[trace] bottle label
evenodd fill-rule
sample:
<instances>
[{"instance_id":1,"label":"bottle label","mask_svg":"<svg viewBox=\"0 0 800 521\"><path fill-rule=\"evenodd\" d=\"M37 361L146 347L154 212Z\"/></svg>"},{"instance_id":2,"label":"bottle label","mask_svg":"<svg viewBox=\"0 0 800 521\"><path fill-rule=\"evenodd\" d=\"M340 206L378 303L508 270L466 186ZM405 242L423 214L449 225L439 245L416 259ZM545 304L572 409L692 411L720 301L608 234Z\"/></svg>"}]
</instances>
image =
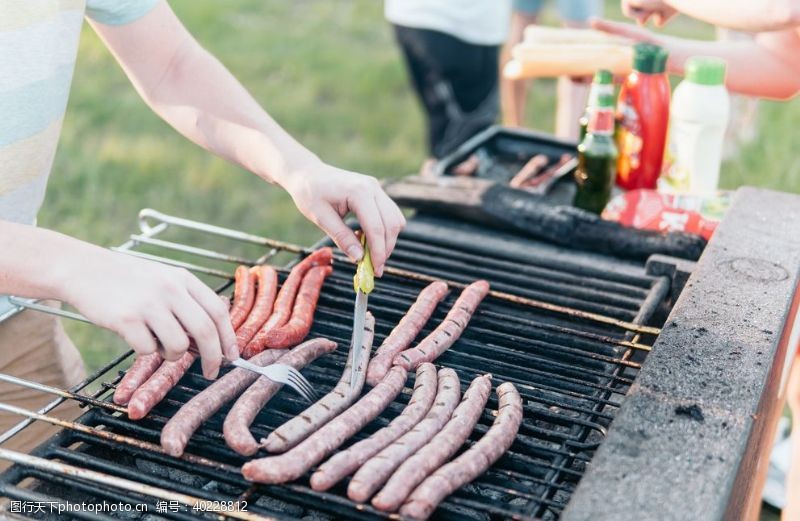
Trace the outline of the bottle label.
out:
<instances>
[{"instance_id":1,"label":"bottle label","mask_svg":"<svg viewBox=\"0 0 800 521\"><path fill-rule=\"evenodd\" d=\"M594 134L612 135L614 131L615 121L613 110L596 108L590 111L590 117L587 128L587 132Z\"/></svg>"},{"instance_id":2,"label":"bottle label","mask_svg":"<svg viewBox=\"0 0 800 521\"><path fill-rule=\"evenodd\" d=\"M638 169L641 164L641 154L643 146L640 117L633 105L629 95L625 96L618 105L618 112L620 116L619 126L618 141L619 156L621 159L619 163L619 176L628 180L631 171Z\"/></svg>"}]
</instances>

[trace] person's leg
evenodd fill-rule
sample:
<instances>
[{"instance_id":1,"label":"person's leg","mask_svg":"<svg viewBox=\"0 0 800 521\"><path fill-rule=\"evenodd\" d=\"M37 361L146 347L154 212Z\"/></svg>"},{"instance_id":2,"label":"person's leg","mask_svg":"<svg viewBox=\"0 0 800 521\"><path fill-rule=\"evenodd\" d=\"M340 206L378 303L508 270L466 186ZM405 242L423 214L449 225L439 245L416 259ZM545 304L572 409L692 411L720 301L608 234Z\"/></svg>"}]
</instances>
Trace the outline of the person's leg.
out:
<instances>
[{"instance_id":1,"label":"person's leg","mask_svg":"<svg viewBox=\"0 0 800 521\"><path fill-rule=\"evenodd\" d=\"M782 513L782 521L795 521L800 520L800 487L800 350L799 350L790 373L787 390L787 400L792 416L791 441L791 462L785 485L786 495L786 505Z\"/></svg>"},{"instance_id":2,"label":"person's leg","mask_svg":"<svg viewBox=\"0 0 800 521\"><path fill-rule=\"evenodd\" d=\"M579 135L579 120L584 111L588 96L589 84L585 82L577 82L565 77L559 77L557 84L557 105L555 125L555 134L560 137L568 139L577 139ZM601 0L558 0L558 9L564 25L568 27L579 28L585 28L592 17L602 16L603 4Z\"/></svg>"},{"instance_id":3,"label":"person's leg","mask_svg":"<svg viewBox=\"0 0 800 521\"><path fill-rule=\"evenodd\" d=\"M504 125L515 127L522 126L527 96L530 85L529 80L513 80L505 78L500 74L500 92L502 116L502 121ZM512 15L508 41L503 47L500 59L501 69L511 58L511 49L523 40L525 26L537 23L543 0L515 0Z\"/></svg>"},{"instance_id":4,"label":"person's leg","mask_svg":"<svg viewBox=\"0 0 800 521\"><path fill-rule=\"evenodd\" d=\"M59 319L53 316L33 311L24 311L0 324L0 372L63 389L68 389L83 379L85 374L82 360L77 350L65 333ZM36 411L54 399L51 395L6 383L0 383L0 401L26 409ZM27 453L56 432L59 428L40 422L36 422L1 446L5 448ZM64 419L74 419L81 413L76 401L67 401L49 414ZM5 412L0 414L0 432L4 432L25 418ZM10 465L0 460L0 471ZM49 301L47 305L57 305Z\"/></svg>"}]
</instances>

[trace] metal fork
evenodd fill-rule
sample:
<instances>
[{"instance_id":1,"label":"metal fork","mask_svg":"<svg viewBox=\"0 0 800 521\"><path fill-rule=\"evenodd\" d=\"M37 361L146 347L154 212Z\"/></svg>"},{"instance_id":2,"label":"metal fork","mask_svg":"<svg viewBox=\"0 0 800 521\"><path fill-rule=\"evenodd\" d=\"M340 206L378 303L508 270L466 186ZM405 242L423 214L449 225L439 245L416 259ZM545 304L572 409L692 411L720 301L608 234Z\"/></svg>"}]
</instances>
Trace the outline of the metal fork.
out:
<instances>
[{"instance_id":1,"label":"metal fork","mask_svg":"<svg viewBox=\"0 0 800 521\"><path fill-rule=\"evenodd\" d=\"M309 402L317 401L318 396L308 380L296 369L286 364L273 364L263 367L252 363L244 359L240 358L229 363L236 367L255 372L277 383L288 385ZM7 299L14 305L83 322L91 324L93 323L80 314L41 304L32 299L24 299L17 297L11 296ZM200 356L196 346L192 340L189 347L188 351L195 355Z\"/></svg>"},{"instance_id":2,"label":"metal fork","mask_svg":"<svg viewBox=\"0 0 800 521\"><path fill-rule=\"evenodd\" d=\"M288 365L277 363L262 367L252 363L242 358L231 361L231 365L251 371L255 372L275 382L287 385L292 388L306 400L310 402L316 401L318 396L308 380L296 369Z\"/></svg>"}]
</instances>

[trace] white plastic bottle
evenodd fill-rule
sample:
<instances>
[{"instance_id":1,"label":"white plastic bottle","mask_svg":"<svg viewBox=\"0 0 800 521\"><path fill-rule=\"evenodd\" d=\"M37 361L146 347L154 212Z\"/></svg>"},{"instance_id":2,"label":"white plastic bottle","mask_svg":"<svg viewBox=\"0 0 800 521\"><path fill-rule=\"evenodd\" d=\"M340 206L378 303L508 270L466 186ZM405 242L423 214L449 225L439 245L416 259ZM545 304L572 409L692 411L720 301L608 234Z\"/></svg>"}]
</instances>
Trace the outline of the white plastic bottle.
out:
<instances>
[{"instance_id":1,"label":"white plastic bottle","mask_svg":"<svg viewBox=\"0 0 800 521\"><path fill-rule=\"evenodd\" d=\"M659 188L667 191L705 194L717 191L725 131L729 120L730 98L724 85L726 66L725 61L718 58L697 56L686 61L685 79L678 85L673 94L671 106L668 154L668 170L662 178Z\"/></svg>"}]
</instances>

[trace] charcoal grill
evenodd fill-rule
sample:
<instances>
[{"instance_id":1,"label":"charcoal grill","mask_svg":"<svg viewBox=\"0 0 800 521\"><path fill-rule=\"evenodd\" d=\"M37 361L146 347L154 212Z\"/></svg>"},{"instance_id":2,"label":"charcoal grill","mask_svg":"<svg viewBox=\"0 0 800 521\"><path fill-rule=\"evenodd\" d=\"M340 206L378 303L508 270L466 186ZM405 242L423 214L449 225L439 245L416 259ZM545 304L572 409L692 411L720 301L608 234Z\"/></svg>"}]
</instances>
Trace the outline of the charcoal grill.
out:
<instances>
[{"instance_id":1,"label":"charcoal grill","mask_svg":"<svg viewBox=\"0 0 800 521\"><path fill-rule=\"evenodd\" d=\"M437 519L612 519L612 508L602 509L598 502L628 504L616 518L667 519L647 516L647 509L633 510L645 495L637 494L635 479L609 484L628 487L626 493L611 497L601 482L635 417L626 399L649 352L647 367L666 335L675 342L674 311L663 333L661 327L675 299L690 300L693 263L659 256L647 264L553 246L517 235L437 217L419 216L411 219L369 304L376 319L376 341L381 341L402 316L422 287L432 278L445 278L457 287L481 277L491 281L493 291L479 309L462 338L436 362L457 370L464 386L478 373L492 372L495 384L509 380L518 386L524 401L524 422L511 450L477 480L449 497L434 514ZM324 494L310 490L307 478L284 486L253 486L238 473L244 460L226 447L220 432L227 406L199 429L181 460L164 455L157 446L160 429L168 418L206 384L196 365L144 421L133 422L107 402L131 357L129 352L112 361L70 391L78 392L91 385L100 387L86 401L86 412L75 423L61 422L62 430L27 456L0 452L16 464L0 476L0 496L13 501L73 503L106 501L148 505L148 519L189 519L221 517L191 510L195 500L248 501L248 510L234 515L246 519L375 519L393 517L346 499L344 483ZM144 210L140 218L140 229L119 250L193 270L223 293L230 292L233 264L270 262L282 266L281 279L294 259L311 249ZM311 334L335 339L341 348L304 369L304 374L323 392L331 388L342 374L353 306L352 264L337 254L333 274L324 285ZM281 392L257 417L252 428L258 437L264 435L306 407L292 392ZM399 398L350 442L357 441L384 426L405 406L412 382ZM37 413L16 412L30 417L0 437L0 444L13 436L23 436L30 421L45 421L62 396ZM770 371L784 367L776 340L783 332L783 323L772 326L777 347L762 356ZM486 432L497 404L492 396L468 446ZM796 288L798 258L780 256L787 277ZM678 418L675 428L690 420L669 411L647 421L646 428ZM459 292L453 291L435 313L431 324L439 323ZM687 453L705 459L694 430ZM736 437L739 461L746 459L751 443ZM733 484L717 489L723 505L729 504ZM729 247L721 239L708 247L716 257ZM107 515L83 512L71 514L77 519L107 519ZM719 233L728 240L740 238L723 223ZM621 406L626 412L622 428L613 422ZM176 501L177 510L156 511L166 501ZM763 390L757 387L749 396L758 404ZM728 433L742 433L746 426L736 424ZM740 225L734 204L732 226ZM48 513L28 515L37 518L56 518ZM698 269L708 270L705 253ZM636 476L628 453L627 470ZM756 222L747 233L767 226ZM702 389L693 398L703 403Z\"/></svg>"}]
</instances>

